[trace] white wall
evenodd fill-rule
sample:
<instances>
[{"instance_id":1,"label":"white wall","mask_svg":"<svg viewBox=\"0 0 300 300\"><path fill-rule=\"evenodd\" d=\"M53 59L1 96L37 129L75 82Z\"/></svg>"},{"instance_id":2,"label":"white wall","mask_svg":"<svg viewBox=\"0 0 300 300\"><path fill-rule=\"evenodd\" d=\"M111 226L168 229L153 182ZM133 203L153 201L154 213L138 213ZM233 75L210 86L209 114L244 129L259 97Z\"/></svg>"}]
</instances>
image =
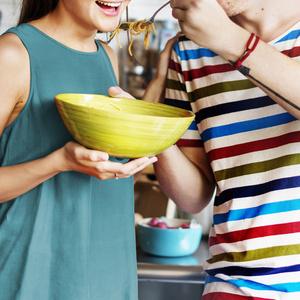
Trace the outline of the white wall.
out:
<instances>
[{"instance_id":1,"label":"white wall","mask_svg":"<svg viewBox=\"0 0 300 300\"><path fill-rule=\"evenodd\" d=\"M0 34L4 32L7 29L13 26L15 26L18 20L19 12L19 0L0 0Z\"/></svg>"},{"instance_id":2,"label":"white wall","mask_svg":"<svg viewBox=\"0 0 300 300\"><path fill-rule=\"evenodd\" d=\"M168 1L166 0L131 0L131 1L128 7L129 9L129 17L133 18L138 20L146 18L146 19L151 17L154 12L161 6ZM156 20L164 20L173 19L170 6L169 5L165 7L157 14Z\"/></svg>"}]
</instances>

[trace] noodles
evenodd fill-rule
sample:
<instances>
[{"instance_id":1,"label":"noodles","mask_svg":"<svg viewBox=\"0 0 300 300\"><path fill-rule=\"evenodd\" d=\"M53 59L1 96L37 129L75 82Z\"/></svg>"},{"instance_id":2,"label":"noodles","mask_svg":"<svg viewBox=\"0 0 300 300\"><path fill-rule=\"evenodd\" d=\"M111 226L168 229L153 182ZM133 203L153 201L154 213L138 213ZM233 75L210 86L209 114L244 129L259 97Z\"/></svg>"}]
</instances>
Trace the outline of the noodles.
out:
<instances>
[{"instance_id":1,"label":"noodles","mask_svg":"<svg viewBox=\"0 0 300 300\"><path fill-rule=\"evenodd\" d=\"M149 40L150 32L151 34L151 30L153 27L153 31L156 35L156 31L153 23L147 24L143 23L147 20L146 19L142 20L133 22L127 22L123 23L117 27L117 29L111 34L111 38L112 38L116 35L117 42L121 49L122 47L118 38L121 30L129 30L131 38L128 48L128 49L130 56L132 56L131 45L132 47L133 40L133 36L137 36L141 34L141 33L145 31L144 41L144 45L147 50L148 48Z\"/></svg>"}]
</instances>

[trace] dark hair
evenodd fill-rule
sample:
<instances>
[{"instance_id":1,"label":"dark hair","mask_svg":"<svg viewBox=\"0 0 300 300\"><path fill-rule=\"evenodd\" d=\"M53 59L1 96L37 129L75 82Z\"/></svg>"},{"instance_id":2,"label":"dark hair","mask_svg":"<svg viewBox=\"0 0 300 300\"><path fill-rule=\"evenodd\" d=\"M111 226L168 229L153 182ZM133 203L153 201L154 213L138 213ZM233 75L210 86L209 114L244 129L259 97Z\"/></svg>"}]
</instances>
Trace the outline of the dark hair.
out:
<instances>
[{"instance_id":1,"label":"dark hair","mask_svg":"<svg viewBox=\"0 0 300 300\"><path fill-rule=\"evenodd\" d=\"M18 24L27 23L34 20L38 19L44 16L53 11L56 7L59 1L60 0L23 0L19 19Z\"/></svg>"}]
</instances>

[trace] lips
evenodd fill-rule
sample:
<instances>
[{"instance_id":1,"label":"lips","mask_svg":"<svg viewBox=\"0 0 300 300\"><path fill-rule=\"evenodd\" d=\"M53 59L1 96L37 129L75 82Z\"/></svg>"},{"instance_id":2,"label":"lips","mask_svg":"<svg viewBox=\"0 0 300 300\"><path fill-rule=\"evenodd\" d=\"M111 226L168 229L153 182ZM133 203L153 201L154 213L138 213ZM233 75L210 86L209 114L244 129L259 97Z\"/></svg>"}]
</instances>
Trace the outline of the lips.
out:
<instances>
[{"instance_id":1,"label":"lips","mask_svg":"<svg viewBox=\"0 0 300 300\"><path fill-rule=\"evenodd\" d=\"M117 17L119 14L121 10L122 5L122 1L115 2L97 1L94 3L96 3L102 13L103 14L109 17Z\"/></svg>"},{"instance_id":2,"label":"lips","mask_svg":"<svg viewBox=\"0 0 300 300\"><path fill-rule=\"evenodd\" d=\"M96 4L103 10L107 12L115 12L121 4L120 2L110 2L96 1Z\"/></svg>"}]
</instances>

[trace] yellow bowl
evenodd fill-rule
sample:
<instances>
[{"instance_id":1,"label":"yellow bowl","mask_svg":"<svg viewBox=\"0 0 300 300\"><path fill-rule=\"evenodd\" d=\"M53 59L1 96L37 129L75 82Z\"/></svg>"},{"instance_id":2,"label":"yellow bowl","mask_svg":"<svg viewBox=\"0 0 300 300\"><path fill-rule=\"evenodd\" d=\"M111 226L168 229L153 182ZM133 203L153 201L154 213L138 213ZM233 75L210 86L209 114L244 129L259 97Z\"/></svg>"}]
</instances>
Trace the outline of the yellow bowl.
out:
<instances>
[{"instance_id":1,"label":"yellow bowl","mask_svg":"<svg viewBox=\"0 0 300 300\"><path fill-rule=\"evenodd\" d=\"M76 141L88 148L104 151L113 156L128 158L134 158L146 156L153 156L165 150L177 141L187 129L194 118L194 114L189 111L163 104L147 102L140 100L124 98L113 98L108 96L87 94L60 94L55 97L56 105L59 113L66 127Z\"/></svg>"}]
</instances>

